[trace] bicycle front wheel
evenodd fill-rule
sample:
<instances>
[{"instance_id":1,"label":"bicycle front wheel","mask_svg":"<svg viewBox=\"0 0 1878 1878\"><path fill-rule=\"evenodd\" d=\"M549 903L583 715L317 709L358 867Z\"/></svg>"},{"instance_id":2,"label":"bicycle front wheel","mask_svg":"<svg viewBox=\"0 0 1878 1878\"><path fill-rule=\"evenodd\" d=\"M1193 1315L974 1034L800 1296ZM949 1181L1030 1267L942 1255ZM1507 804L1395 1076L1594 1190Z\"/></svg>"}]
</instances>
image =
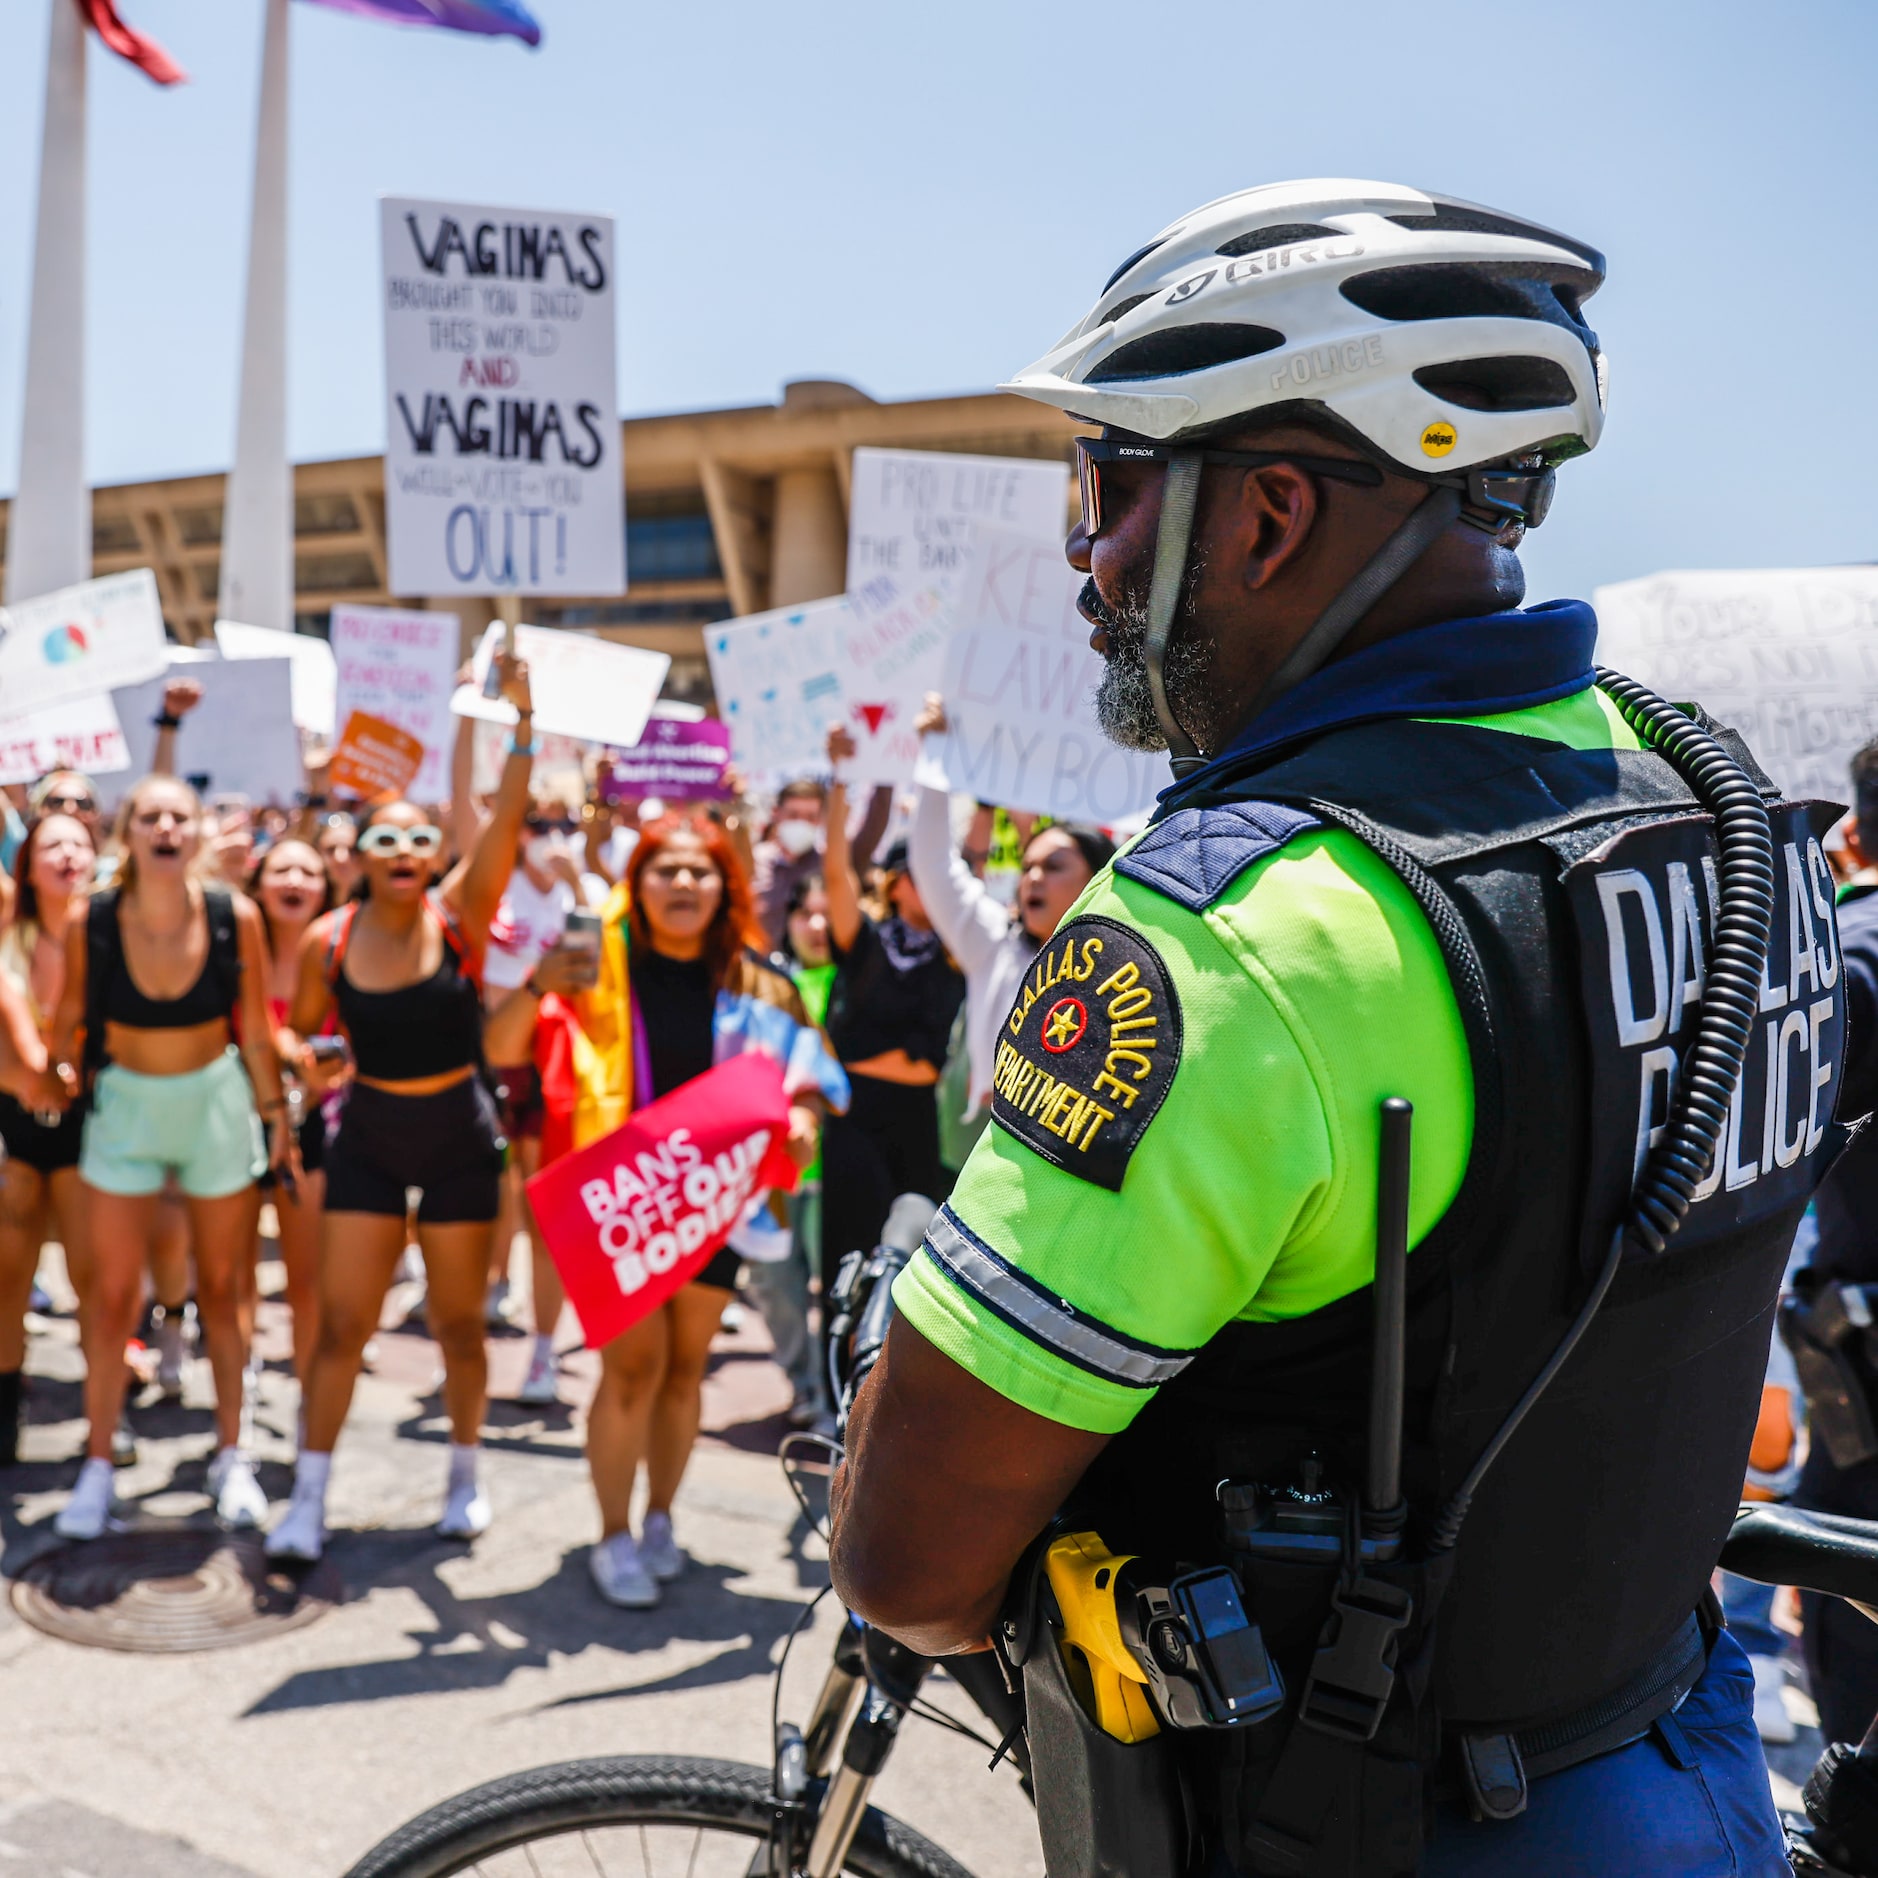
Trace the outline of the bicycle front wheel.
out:
<instances>
[{"instance_id":1,"label":"bicycle front wheel","mask_svg":"<svg viewBox=\"0 0 1878 1878\"><path fill-rule=\"evenodd\" d=\"M615 1757L557 1764L512 1775L456 1795L398 1829L355 1864L346 1878L564 1878L743 1878L765 1871L756 1856L772 1824L771 1774L762 1768L724 1761L683 1757ZM856 1878L972 1878L965 1869L918 1833L870 1806L842 1870Z\"/></svg>"}]
</instances>

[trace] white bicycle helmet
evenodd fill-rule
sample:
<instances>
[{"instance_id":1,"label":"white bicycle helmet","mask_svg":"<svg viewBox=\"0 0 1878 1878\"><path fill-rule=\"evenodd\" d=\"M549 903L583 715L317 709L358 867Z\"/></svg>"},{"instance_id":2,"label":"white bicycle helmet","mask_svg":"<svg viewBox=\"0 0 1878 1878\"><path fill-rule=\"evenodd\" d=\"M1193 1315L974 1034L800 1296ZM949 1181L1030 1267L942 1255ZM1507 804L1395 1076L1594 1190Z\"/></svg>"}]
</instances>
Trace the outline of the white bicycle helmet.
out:
<instances>
[{"instance_id":1,"label":"white bicycle helmet","mask_svg":"<svg viewBox=\"0 0 1878 1878\"><path fill-rule=\"evenodd\" d=\"M1602 429L1606 387L1604 355L1580 308L1604 281L1604 258L1589 246L1514 216L1404 186L1335 178L1254 187L1209 203L1175 222L1111 274L1092 312L1041 359L1000 388L1170 446L1148 613L1146 667L1177 777L1205 760L1167 706L1161 671L1188 552L1206 439L1226 429L1303 419L1344 435L1371 459L1432 485L1428 495L1312 626L1270 680L1253 716L1323 663L1378 599L1457 517L1491 533L1514 521L1537 527L1550 505L1554 465L1594 447Z\"/></svg>"}]
</instances>

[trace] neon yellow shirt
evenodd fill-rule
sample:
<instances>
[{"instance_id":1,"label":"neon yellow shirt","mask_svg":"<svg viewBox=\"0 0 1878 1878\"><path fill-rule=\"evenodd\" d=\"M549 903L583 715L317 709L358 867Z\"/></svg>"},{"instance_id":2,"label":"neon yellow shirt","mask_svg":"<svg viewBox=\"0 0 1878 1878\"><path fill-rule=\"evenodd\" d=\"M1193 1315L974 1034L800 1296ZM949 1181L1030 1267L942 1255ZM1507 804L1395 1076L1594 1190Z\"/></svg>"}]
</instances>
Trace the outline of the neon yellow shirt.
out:
<instances>
[{"instance_id":1,"label":"neon yellow shirt","mask_svg":"<svg viewBox=\"0 0 1878 1878\"><path fill-rule=\"evenodd\" d=\"M1005 1096L1025 1113L1025 1138L998 1124L983 1134L926 1244L895 1281L895 1306L922 1335L993 1390L1037 1413L1083 1430L1118 1433L1218 1330L1234 1319L1287 1320L1322 1309L1372 1279L1380 1102L1395 1095L1415 1104L1409 1242L1419 1244L1453 1202L1466 1168L1474 1123L1472 1078L1463 1026L1437 940L1409 890L1389 866L1349 832L1315 825L1255 862L1201 912L1107 869L1089 885L1039 962L1045 978L1032 987L1040 1054L1002 1056ZM1118 1010L1150 1041L1160 1106L1128 1102L1135 1070L1114 1060L1089 1088L1053 1085L1045 1072L1091 1010ZM1455 720L1579 749L1641 747L1603 693L1593 690L1499 717ZM1090 1146L1133 1134L1117 1188L1090 1177ZM1113 968L1130 935L1149 950L1134 978ZM1154 960L1165 976L1159 1008L1140 988L1155 988ZM1011 1021L1031 1022L1021 993Z\"/></svg>"}]
</instances>

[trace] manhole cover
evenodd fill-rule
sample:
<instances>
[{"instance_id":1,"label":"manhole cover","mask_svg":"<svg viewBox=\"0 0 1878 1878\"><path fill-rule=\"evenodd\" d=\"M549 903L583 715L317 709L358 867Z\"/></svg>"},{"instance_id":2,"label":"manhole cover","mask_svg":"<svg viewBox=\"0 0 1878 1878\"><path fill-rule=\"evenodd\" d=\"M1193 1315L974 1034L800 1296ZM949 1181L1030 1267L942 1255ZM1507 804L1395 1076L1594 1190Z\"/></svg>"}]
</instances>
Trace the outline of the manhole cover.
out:
<instances>
[{"instance_id":1,"label":"manhole cover","mask_svg":"<svg viewBox=\"0 0 1878 1878\"><path fill-rule=\"evenodd\" d=\"M55 1550L30 1562L13 1582L10 1601L21 1617L40 1631L79 1644L138 1653L182 1653L237 1646L310 1623L342 1600L343 1588L336 1568L326 1560L300 1575L269 1565L259 1535L192 1529L134 1531Z\"/></svg>"}]
</instances>

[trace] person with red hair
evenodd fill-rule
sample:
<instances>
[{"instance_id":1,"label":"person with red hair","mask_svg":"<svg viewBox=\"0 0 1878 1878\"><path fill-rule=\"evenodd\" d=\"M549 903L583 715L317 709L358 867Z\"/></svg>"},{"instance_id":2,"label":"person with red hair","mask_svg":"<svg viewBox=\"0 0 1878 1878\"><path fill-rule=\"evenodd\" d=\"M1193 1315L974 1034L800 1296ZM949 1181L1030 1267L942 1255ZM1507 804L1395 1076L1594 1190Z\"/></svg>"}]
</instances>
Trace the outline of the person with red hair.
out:
<instances>
[{"instance_id":1,"label":"person with red hair","mask_svg":"<svg viewBox=\"0 0 1878 1878\"><path fill-rule=\"evenodd\" d=\"M604 1032L620 1035L630 1052L630 1108L641 1108L746 1049L760 1049L782 1061L790 1104L789 1149L800 1167L814 1160L824 1113L847 1107L847 1080L787 975L766 962L750 881L722 825L702 813L668 815L645 829L603 917L609 940L624 929L624 972L602 965L601 985L578 999L592 1035L595 1002L606 1005ZM707 1354L735 1285L744 1251L760 1256L787 1242L786 1230L768 1216L766 1197L753 1205L724 1248L670 1300L602 1348L602 1376L588 1416L587 1456L604 1529L589 1565L600 1594L614 1604L643 1609L658 1602L660 1583L679 1576L685 1564L672 1532L671 1507L697 1435ZM636 1542L629 1519L640 1467L647 1475L646 1511Z\"/></svg>"}]
</instances>

